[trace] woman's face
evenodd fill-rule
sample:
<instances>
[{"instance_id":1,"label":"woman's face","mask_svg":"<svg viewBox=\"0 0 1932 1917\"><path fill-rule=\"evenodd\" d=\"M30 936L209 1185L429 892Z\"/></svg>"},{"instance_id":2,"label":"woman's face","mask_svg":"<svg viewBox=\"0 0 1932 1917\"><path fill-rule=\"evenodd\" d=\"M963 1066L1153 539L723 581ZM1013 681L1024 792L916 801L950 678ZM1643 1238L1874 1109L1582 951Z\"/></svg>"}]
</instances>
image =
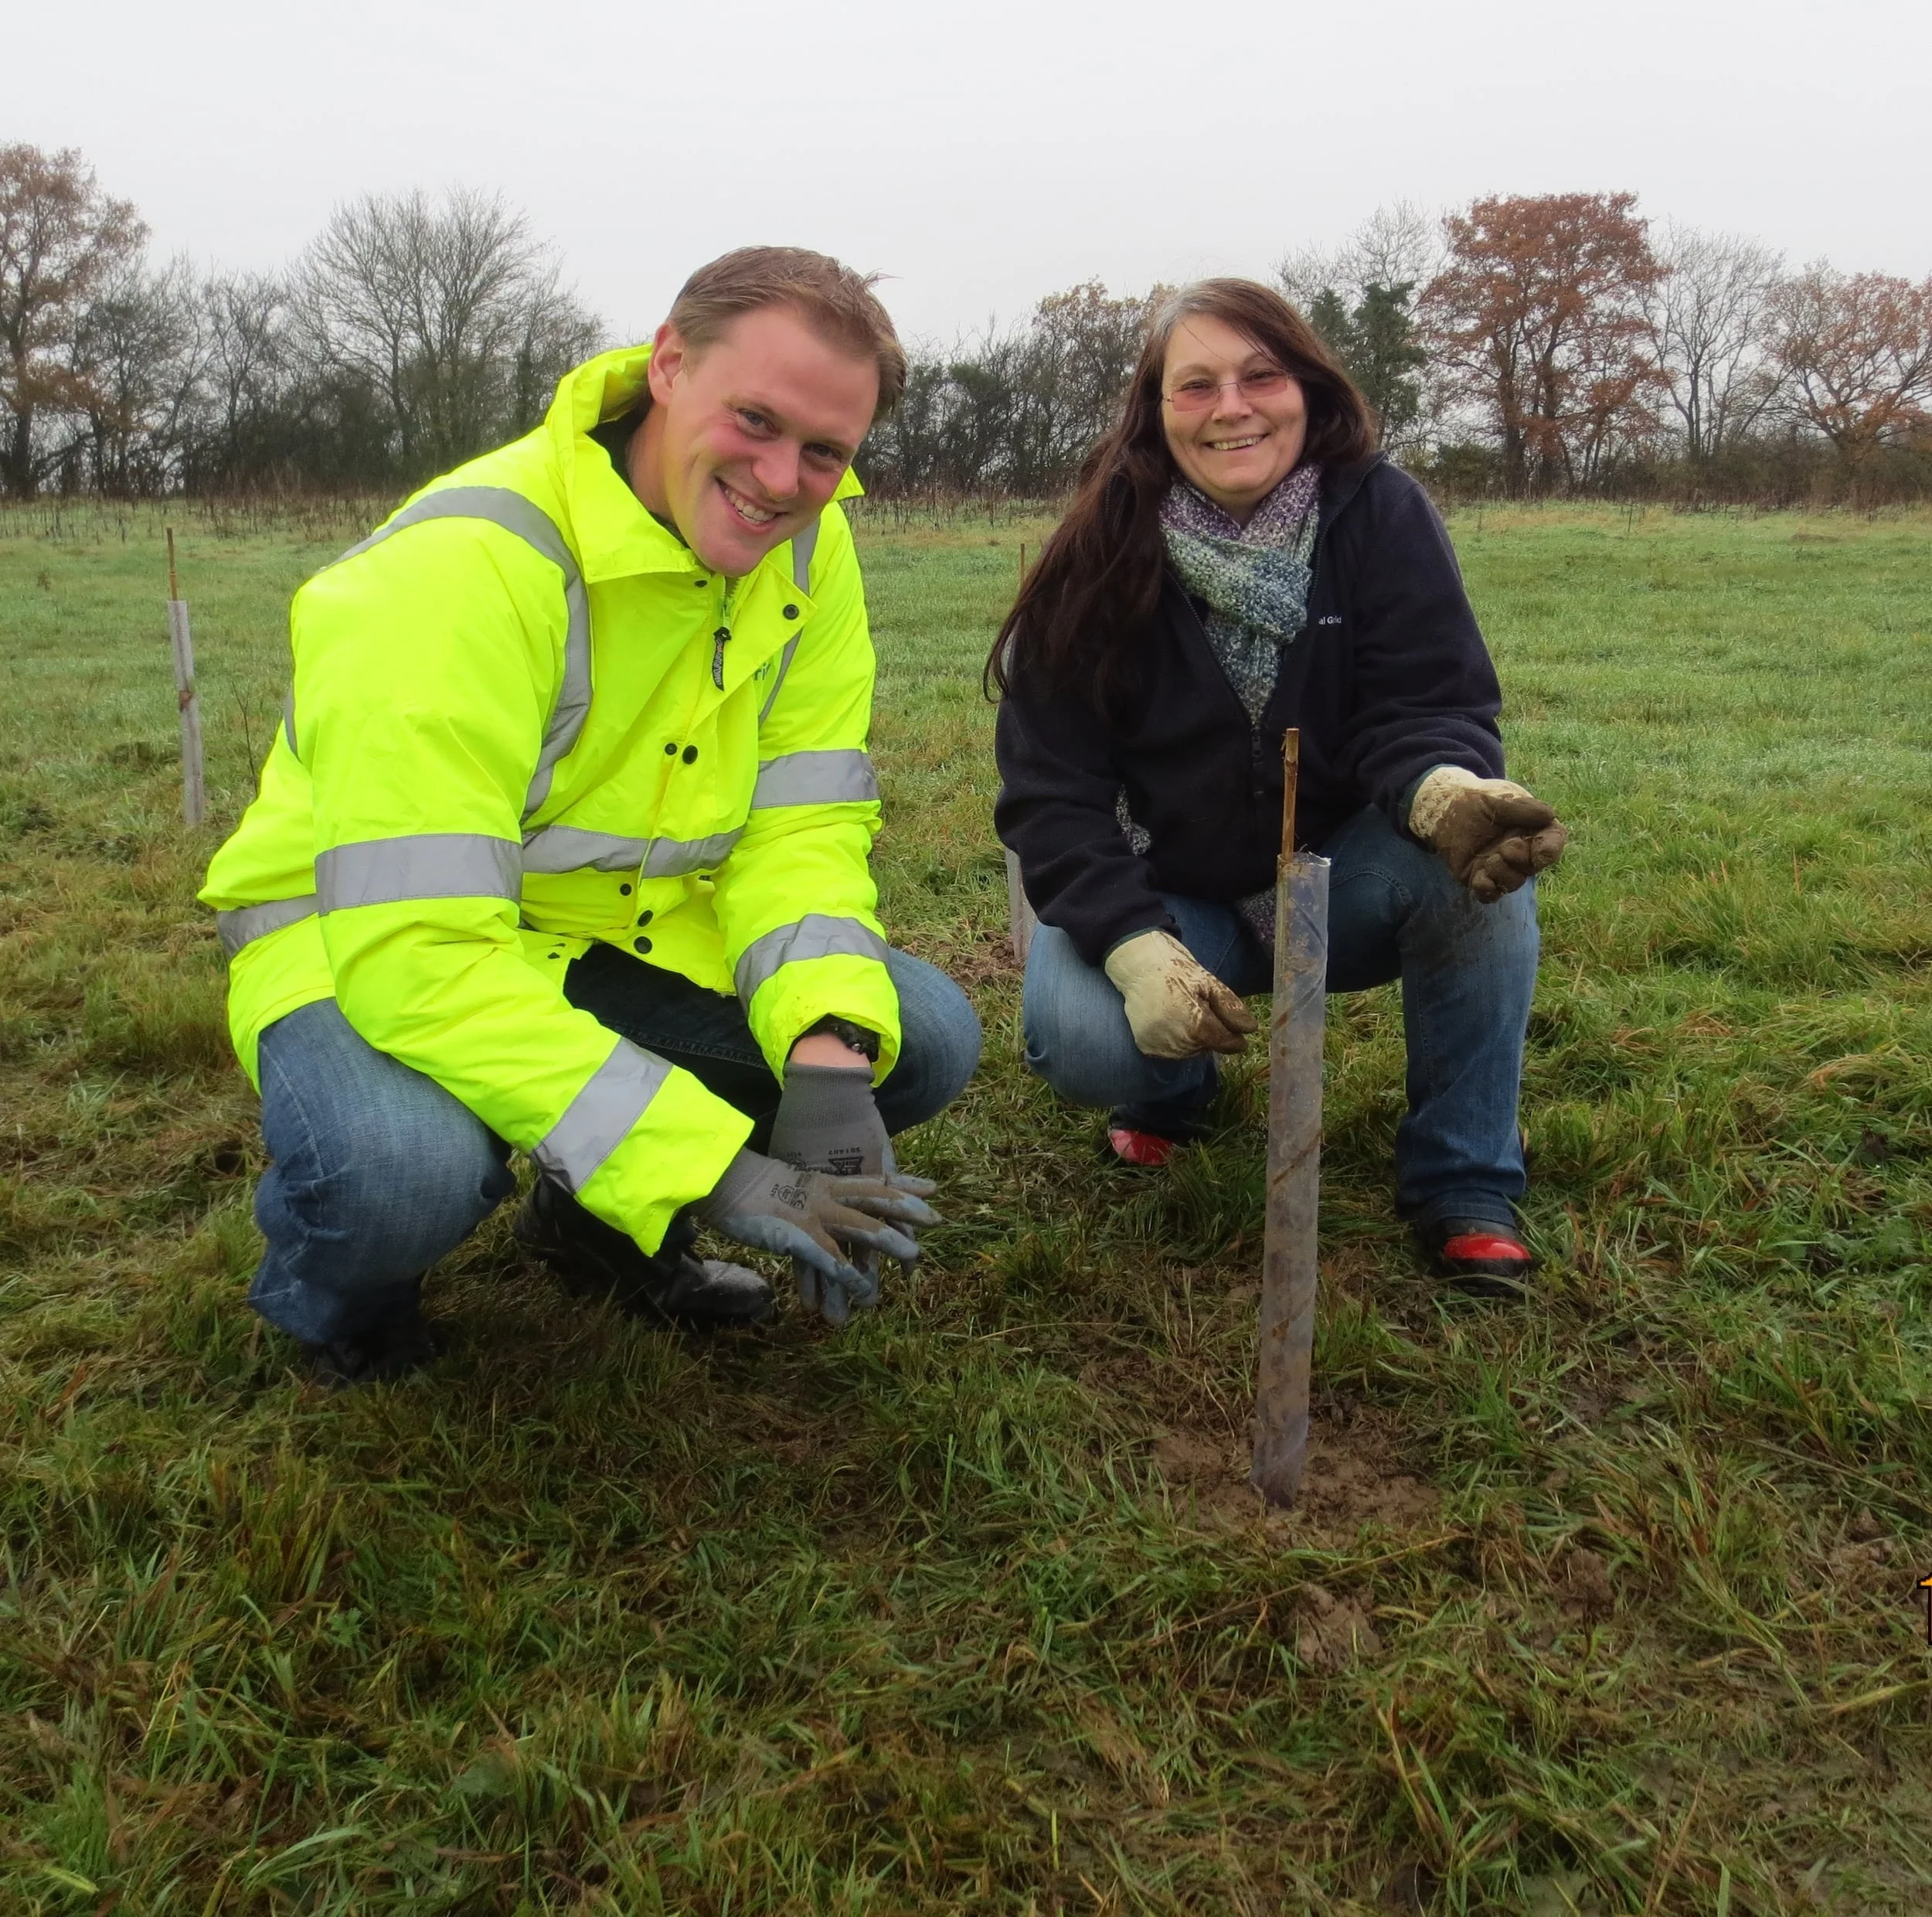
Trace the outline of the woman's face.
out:
<instances>
[{"instance_id":1,"label":"woman's face","mask_svg":"<svg viewBox=\"0 0 1932 1917\"><path fill-rule=\"evenodd\" d=\"M1208 315L1190 315L1178 324L1166 350L1162 380L1162 419L1169 451L1182 475L1237 520L1244 523L1263 500L1294 468L1306 442L1307 410L1302 387L1275 359L1224 321Z\"/></svg>"}]
</instances>

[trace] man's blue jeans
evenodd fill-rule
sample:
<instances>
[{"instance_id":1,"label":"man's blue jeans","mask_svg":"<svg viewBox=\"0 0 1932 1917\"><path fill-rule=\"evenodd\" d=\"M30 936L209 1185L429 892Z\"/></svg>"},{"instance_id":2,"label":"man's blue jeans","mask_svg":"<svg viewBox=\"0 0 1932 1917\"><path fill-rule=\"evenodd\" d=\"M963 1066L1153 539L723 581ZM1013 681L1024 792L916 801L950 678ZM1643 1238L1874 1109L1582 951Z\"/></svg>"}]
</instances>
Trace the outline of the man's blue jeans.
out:
<instances>
[{"instance_id":1,"label":"man's blue jeans","mask_svg":"<svg viewBox=\"0 0 1932 1917\"><path fill-rule=\"evenodd\" d=\"M1532 887L1488 906L1477 902L1436 855L1396 832L1379 809L1366 809L1345 823L1320 850L1331 860L1328 991L1345 993L1400 979L1406 1047L1408 1106L1396 1143L1398 1211L1420 1224L1452 1217L1509 1223L1526 1184L1517 1117L1524 1043L1539 948ZM1087 965L1063 931L1042 924L1031 947L1023 990L1027 1063L1063 1097L1080 1105L1122 1108L1124 1122L1170 1136L1184 1136L1215 1093L1217 1067L1213 1054L1178 1061L1150 1058L1135 1047L1120 993L1101 969ZM1169 895L1164 899L1193 956L1236 991L1250 996L1271 989L1272 958L1233 904Z\"/></svg>"},{"instance_id":2,"label":"man's blue jeans","mask_svg":"<svg viewBox=\"0 0 1932 1917\"><path fill-rule=\"evenodd\" d=\"M423 1272L464 1240L515 1187L508 1146L440 1084L368 1044L330 999L303 1007L267 1028L260 1043L263 1135L273 1162L257 1186L254 1211L268 1245L249 1292L250 1302L268 1320L306 1343L332 1343L412 1311ZM596 946L570 967L565 996L614 1030L688 1070L755 1120L753 1147L767 1139L781 1091L735 1001L606 947ZM962 1091L978 1062L980 1027L964 993L936 968L895 949L886 962L901 1003L902 1053L876 1096L887 1130L896 1133L937 1113Z\"/></svg>"}]
</instances>

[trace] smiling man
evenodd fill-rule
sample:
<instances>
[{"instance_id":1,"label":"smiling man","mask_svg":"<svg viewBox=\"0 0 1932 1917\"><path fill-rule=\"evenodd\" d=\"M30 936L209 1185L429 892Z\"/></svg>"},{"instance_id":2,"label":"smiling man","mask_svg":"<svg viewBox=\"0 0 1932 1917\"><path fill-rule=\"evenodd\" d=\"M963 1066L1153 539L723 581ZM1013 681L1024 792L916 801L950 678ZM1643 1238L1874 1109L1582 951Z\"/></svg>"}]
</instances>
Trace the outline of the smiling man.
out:
<instances>
[{"instance_id":1,"label":"smiling man","mask_svg":"<svg viewBox=\"0 0 1932 1917\"><path fill-rule=\"evenodd\" d=\"M542 427L434 482L295 596L293 694L254 803L213 864L206 889L231 960L230 1024L242 1062L260 1088L269 1165L255 1199L267 1245L250 1302L307 1348L317 1377L336 1384L400 1374L434 1348L417 1308L421 1276L514 1190L513 1148L536 1167L516 1234L570 1283L663 1320L705 1328L757 1322L774 1301L757 1272L694 1254L699 1226L791 1259L806 1300L834 1322L876 1301L879 1257L912 1259L931 1187L897 1174L887 1139L955 1097L977 1062L978 1027L955 985L886 941L867 862L880 810L866 747L875 667L852 536L834 502L857 491L852 455L903 385L905 357L868 279L801 249L747 248L694 274L651 346L604 353L566 376Z\"/></svg>"}]
</instances>

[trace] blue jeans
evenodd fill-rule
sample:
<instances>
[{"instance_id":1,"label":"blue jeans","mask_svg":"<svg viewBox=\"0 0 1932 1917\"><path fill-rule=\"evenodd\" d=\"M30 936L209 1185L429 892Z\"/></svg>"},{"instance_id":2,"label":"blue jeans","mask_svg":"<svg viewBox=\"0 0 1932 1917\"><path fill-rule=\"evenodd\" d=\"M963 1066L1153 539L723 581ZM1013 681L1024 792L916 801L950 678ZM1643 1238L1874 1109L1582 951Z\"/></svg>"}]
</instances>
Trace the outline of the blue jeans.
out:
<instances>
[{"instance_id":1,"label":"blue jeans","mask_svg":"<svg viewBox=\"0 0 1932 1917\"><path fill-rule=\"evenodd\" d=\"M1408 1110L1396 1136L1397 1210L1421 1224L1452 1217L1508 1223L1526 1185L1517 1117L1524 1043L1539 948L1532 887L1488 906L1477 902L1436 855L1396 832L1379 809L1365 809L1340 827L1320 850L1331 860L1328 991L1352 992L1400 979L1406 1046ZM1135 1047L1121 995L1101 969L1086 964L1066 934L1043 924L1034 935L1024 982L1024 1023L1028 1064L1063 1097L1079 1105L1121 1108L1124 1123L1184 1137L1215 1094L1218 1067L1212 1054L1177 1061L1150 1058ZM1233 905L1169 894L1164 900L1192 955L1237 993L1252 996L1272 989L1272 958Z\"/></svg>"},{"instance_id":2,"label":"blue jeans","mask_svg":"<svg viewBox=\"0 0 1932 1917\"><path fill-rule=\"evenodd\" d=\"M515 1187L508 1146L440 1084L369 1045L330 999L304 1006L267 1027L259 1041L264 1137L273 1162L257 1186L254 1211L268 1246L249 1290L250 1302L268 1320L306 1343L329 1343L412 1312L423 1272L460 1245ZM767 1139L781 1088L756 1044L737 1001L599 945L570 965L564 995L621 1035L685 1068L754 1119L753 1146ZM901 1004L902 1051L876 1098L887 1130L895 1133L934 1115L959 1095L976 1066L981 1039L977 1019L961 989L935 967L894 949L886 962Z\"/></svg>"}]
</instances>

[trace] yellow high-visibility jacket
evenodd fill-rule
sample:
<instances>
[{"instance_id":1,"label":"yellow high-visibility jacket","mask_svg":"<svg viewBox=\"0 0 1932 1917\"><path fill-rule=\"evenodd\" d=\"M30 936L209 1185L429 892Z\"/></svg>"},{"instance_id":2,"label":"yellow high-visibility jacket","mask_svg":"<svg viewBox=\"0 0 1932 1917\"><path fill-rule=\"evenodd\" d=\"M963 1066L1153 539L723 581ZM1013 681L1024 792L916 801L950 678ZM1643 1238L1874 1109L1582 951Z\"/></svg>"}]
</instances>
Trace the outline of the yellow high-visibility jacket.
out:
<instances>
[{"instance_id":1,"label":"yellow high-visibility jacket","mask_svg":"<svg viewBox=\"0 0 1932 1917\"><path fill-rule=\"evenodd\" d=\"M296 594L291 611L294 690L251 807L213 862L204 890L230 957L230 1031L252 1080L260 1033L298 1006L330 997L370 1044L430 1076L603 1218L655 1250L675 1208L709 1191L748 1133L750 1122L687 1074L623 1040L562 996L566 966L597 940L738 999L775 1074L798 1036L829 1013L878 1033L881 1079L897 1057L900 1020L868 860L880 812L866 745L876 666L852 534L838 508L735 582L709 572L644 509L589 429L628 410L645 390L648 347L606 352L570 374L538 430L438 479Z\"/></svg>"}]
</instances>

